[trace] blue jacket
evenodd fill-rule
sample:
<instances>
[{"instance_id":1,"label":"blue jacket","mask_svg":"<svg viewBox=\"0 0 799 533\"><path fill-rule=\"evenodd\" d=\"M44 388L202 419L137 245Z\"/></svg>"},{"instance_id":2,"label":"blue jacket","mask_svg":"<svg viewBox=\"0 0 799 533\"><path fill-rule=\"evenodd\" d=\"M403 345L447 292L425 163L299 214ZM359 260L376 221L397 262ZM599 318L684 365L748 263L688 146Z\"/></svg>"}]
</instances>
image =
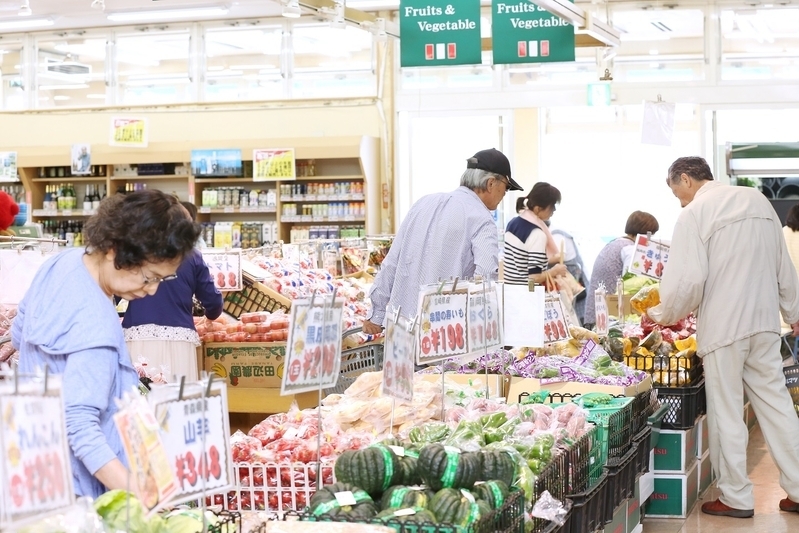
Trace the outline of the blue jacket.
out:
<instances>
[{"instance_id":1,"label":"blue jacket","mask_svg":"<svg viewBox=\"0 0 799 533\"><path fill-rule=\"evenodd\" d=\"M116 457L127 465L123 445L113 421L113 415L118 411L115 400L138 385L138 376L130 360L114 304L93 279L82 262L84 250L79 248L65 251L53 257L41 266L20 305L12 329L12 342L20 353L19 363L21 373L32 373L46 365L50 373L61 374L68 440L71 452L71 464L76 495L97 497L107 490L94 476L95 472Z\"/></svg>"}]
</instances>

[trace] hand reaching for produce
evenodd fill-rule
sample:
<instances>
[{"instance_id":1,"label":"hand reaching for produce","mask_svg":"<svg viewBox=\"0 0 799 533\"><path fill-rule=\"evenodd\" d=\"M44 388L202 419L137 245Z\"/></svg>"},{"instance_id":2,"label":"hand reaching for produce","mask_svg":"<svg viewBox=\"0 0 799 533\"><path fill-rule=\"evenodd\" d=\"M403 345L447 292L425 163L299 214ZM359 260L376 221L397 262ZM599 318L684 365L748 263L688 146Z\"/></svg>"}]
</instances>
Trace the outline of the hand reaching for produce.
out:
<instances>
[{"instance_id":1,"label":"hand reaching for produce","mask_svg":"<svg viewBox=\"0 0 799 533\"><path fill-rule=\"evenodd\" d=\"M364 333L372 335L376 335L381 333L383 328L379 325L372 322L368 320L364 320L362 325L362 329Z\"/></svg>"},{"instance_id":2,"label":"hand reaching for produce","mask_svg":"<svg viewBox=\"0 0 799 533\"><path fill-rule=\"evenodd\" d=\"M794 337L799 337L799 322L797 322L791 325L793 331L792 332Z\"/></svg>"}]
</instances>

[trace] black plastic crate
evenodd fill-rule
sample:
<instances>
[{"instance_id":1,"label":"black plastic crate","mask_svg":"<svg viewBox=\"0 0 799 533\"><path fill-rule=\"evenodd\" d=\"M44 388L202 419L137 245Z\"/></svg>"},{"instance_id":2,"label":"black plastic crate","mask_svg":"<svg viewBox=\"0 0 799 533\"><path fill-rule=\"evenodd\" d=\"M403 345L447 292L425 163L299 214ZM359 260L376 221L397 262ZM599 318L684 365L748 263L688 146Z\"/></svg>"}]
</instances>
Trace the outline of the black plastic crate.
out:
<instances>
[{"instance_id":1,"label":"black plastic crate","mask_svg":"<svg viewBox=\"0 0 799 533\"><path fill-rule=\"evenodd\" d=\"M608 484L607 496L605 503L605 519L606 523L612 521L614 511L619 504L626 499L632 497L634 493L636 476L635 473L635 459L637 452L637 446L633 446L622 459L611 461L605 469L607 474Z\"/></svg>"},{"instance_id":2,"label":"black plastic crate","mask_svg":"<svg viewBox=\"0 0 799 533\"><path fill-rule=\"evenodd\" d=\"M799 416L799 365L793 365L791 366L784 367L784 373L786 380L786 385L792 398L796 412Z\"/></svg>"},{"instance_id":3,"label":"black plastic crate","mask_svg":"<svg viewBox=\"0 0 799 533\"><path fill-rule=\"evenodd\" d=\"M698 383L703 374L702 360L695 353L688 357L671 357L659 355L645 355L633 354L626 357L625 362L629 367L643 371L651 376L653 387L684 387Z\"/></svg>"},{"instance_id":4,"label":"black plastic crate","mask_svg":"<svg viewBox=\"0 0 799 533\"><path fill-rule=\"evenodd\" d=\"M544 491L548 491L553 498L557 500L563 501L565 496L568 483L567 477L568 469L568 453L557 453L543 469L534 482L532 502L534 505ZM533 533L543 533L547 527L549 521L539 518L533 517Z\"/></svg>"},{"instance_id":5,"label":"black plastic crate","mask_svg":"<svg viewBox=\"0 0 799 533\"><path fill-rule=\"evenodd\" d=\"M596 484L584 492L567 496L573 503L572 509L568 521L568 530L564 529L564 533L589 533L602 528L607 521L606 516L607 474L603 473Z\"/></svg>"},{"instance_id":6,"label":"black plastic crate","mask_svg":"<svg viewBox=\"0 0 799 533\"><path fill-rule=\"evenodd\" d=\"M669 405L669 409L662 421L662 427L666 429L672 429L679 430L692 428L695 424L696 418L700 415L701 407L706 405L705 392L705 383L703 378L700 382L693 386L680 388L662 387L657 389L658 398L661 403Z\"/></svg>"},{"instance_id":7,"label":"black plastic crate","mask_svg":"<svg viewBox=\"0 0 799 533\"><path fill-rule=\"evenodd\" d=\"M646 390L636 395L632 403L632 414L633 426L632 431L633 435L638 434L641 430L647 426L649 417L654 413L656 406L656 396L652 390Z\"/></svg>"},{"instance_id":8,"label":"black plastic crate","mask_svg":"<svg viewBox=\"0 0 799 533\"><path fill-rule=\"evenodd\" d=\"M397 533L525 533L524 515L525 499L523 491L519 490L513 490L503 505L489 514L468 527L463 527L452 524L438 523L440 524L401 522L396 520L358 519L346 516L325 517L317 517L307 512L297 513L291 512L284 515L284 520L301 520L305 521L324 522L363 523L392 527Z\"/></svg>"},{"instance_id":9,"label":"black plastic crate","mask_svg":"<svg viewBox=\"0 0 799 533\"><path fill-rule=\"evenodd\" d=\"M547 522L545 527L542 533L569 533L570 529L570 523L572 512L570 509L566 516L564 523L561 526L554 522ZM566 500L563 504L571 504L571 500Z\"/></svg>"},{"instance_id":10,"label":"black plastic crate","mask_svg":"<svg viewBox=\"0 0 799 533\"><path fill-rule=\"evenodd\" d=\"M273 312L279 311L290 312L290 308L245 280L242 290L233 292L227 292L224 301L224 311L238 320L243 313L264 311Z\"/></svg>"},{"instance_id":11,"label":"black plastic crate","mask_svg":"<svg viewBox=\"0 0 799 533\"><path fill-rule=\"evenodd\" d=\"M649 468L650 451L652 428L648 426L634 436L633 441L637 451L635 459L635 465L634 469L637 477L648 472Z\"/></svg>"}]
</instances>

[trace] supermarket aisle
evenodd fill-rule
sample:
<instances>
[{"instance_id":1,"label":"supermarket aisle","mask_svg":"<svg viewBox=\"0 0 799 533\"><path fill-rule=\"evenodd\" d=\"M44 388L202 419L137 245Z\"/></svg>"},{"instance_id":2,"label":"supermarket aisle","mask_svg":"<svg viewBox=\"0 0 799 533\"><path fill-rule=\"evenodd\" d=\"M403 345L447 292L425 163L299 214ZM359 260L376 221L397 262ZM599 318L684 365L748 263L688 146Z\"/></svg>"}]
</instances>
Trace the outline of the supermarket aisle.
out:
<instances>
[{"instance_id":1,"label":"supermarket aisle","mask_svg":"<svg viewBox=\"0 0 799 533\"><path fill-rule=\"evenodd\" d=\"M747 458L750 477L755 486L755 515L753 519L740 519L712 516L703 514L700 509L702 503L716 499L719 494L715 487L711 487L697 504L687 519L644 519L643 533L705 533L709 532L726 533L786 533L790 531L799 531L799 513L785 513L778 510L778 503L785 495L778 482L779 475L766 446L760 427L756 426L750 435Z\"/></svg>"}]
</instances>

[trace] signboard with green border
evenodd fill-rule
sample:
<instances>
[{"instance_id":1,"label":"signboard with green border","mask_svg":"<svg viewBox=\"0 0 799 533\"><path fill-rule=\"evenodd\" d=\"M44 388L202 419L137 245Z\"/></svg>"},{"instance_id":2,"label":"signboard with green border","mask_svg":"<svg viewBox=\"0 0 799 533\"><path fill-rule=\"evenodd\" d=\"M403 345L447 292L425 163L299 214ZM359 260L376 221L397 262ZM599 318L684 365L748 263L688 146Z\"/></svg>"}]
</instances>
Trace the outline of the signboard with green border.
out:
<instances>
[{"instance_id":1,"label":"signboard with green border","mask_svg":"<svg viewBox=\"0 0 799 533\"><path fill-rule=\"evenodd\" d=\"M559 62L575 61L575 43L574 26L569 22L547 11L528 0L495 0L492 4L492 28L493 64Z\"/></svg>"},{"instance_id":2,"label":"signboard with green border","mask_svg":"<svg viewBox=\"0 0 799 533\"><path fill-rule=\"evenodd\" d=\"M481 31L480 0L401 0L399 9L400 21L400 34L401 66L406 67L481 64Z\"/></svg>"}]
</instances>

